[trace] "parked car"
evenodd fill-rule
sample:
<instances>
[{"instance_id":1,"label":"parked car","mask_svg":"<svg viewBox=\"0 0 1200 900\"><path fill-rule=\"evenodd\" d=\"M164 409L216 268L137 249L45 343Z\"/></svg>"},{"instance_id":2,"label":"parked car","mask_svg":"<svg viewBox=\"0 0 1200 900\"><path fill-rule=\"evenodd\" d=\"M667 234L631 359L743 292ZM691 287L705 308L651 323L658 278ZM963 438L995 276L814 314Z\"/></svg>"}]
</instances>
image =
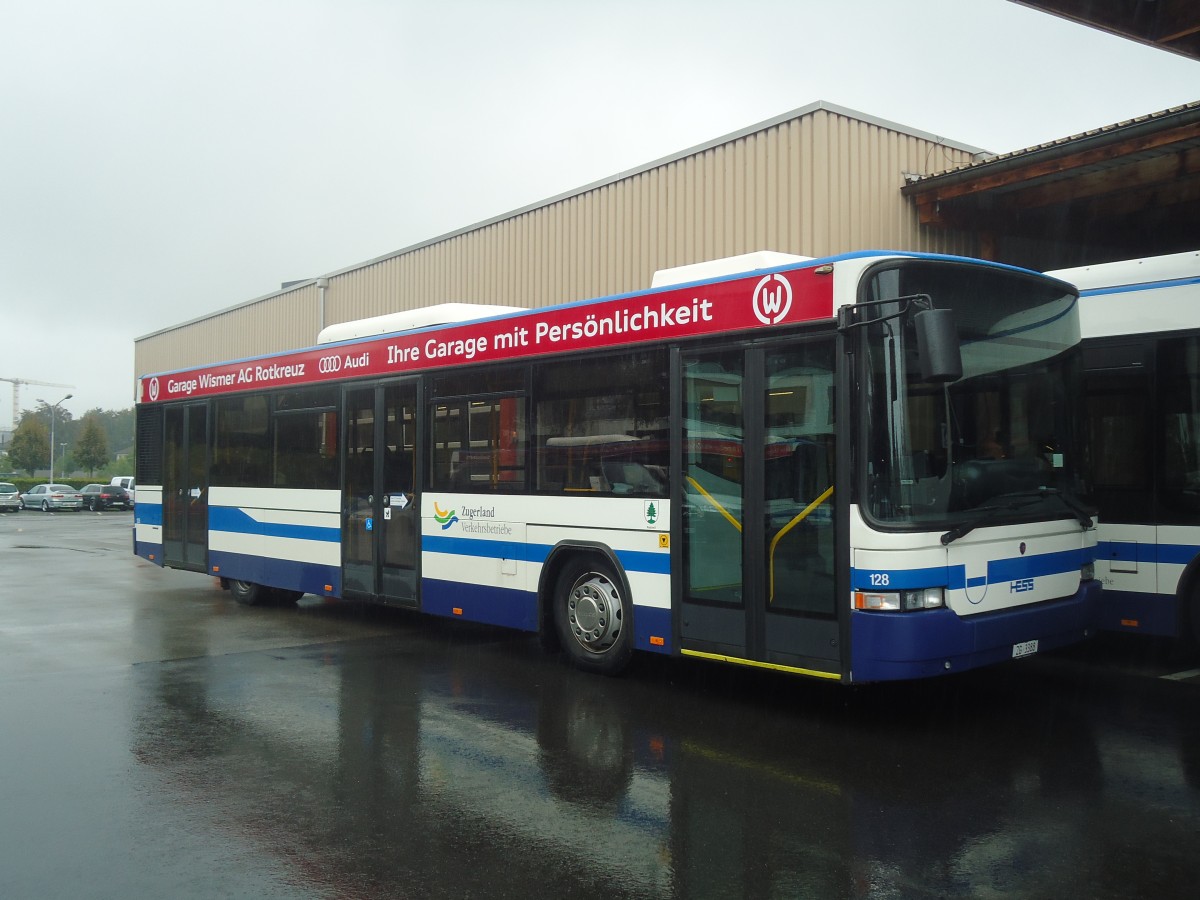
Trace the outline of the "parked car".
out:
<instances>
[{"instance_id":1,"label":"parked car","mask_svg":"<svg viewBox=\"0 0 1200 900\"><path fill-rule=\"evenodd\" d=\"M83 487L81 491L84 506L90 510L95 511L117 507L130 510L133 506L133 500L126 489L118 485L94 483Z\"/></svg>"},{"instance_id":2,"label":"parked car","mask_svg":"<svg viewBox=\"0 0 1200 900\"><path fill-rule=\"evenodd\" d=\"M110 484L125 488L128 492L131 504L136 500L136 481L134 476L113 476L110 481Z\"/></svg>"},{"instance_id":3,"label":"parked car","mask_svg":"<svg viewBox=\"0 0 1200 900\"><path fill-rule=\"evenodd\" d=\"M0 511L18 511L21 507L21 494L14 484L6 482L0 482Z\"/></svg>"},{"instance_id":4,"label":"parked car","mask_svg":"<svg viewBox=\"0 0 1200 900\"><path fill-rule=\"evenodd\" d=\"M58 509L80 510L83 504L82 495L78 490L67 484L39 484L23 494L20 500L21 509L39 509L45 512Z\"/></svg>"}]
</instances>

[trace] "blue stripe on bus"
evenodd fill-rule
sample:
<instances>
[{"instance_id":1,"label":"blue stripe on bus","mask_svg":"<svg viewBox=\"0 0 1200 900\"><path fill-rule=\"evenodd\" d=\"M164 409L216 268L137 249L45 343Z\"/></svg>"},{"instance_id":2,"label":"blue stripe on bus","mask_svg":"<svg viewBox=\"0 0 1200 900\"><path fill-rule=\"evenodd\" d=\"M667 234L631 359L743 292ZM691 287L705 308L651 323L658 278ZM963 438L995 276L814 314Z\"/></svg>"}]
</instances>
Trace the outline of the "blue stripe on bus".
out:
<instances>
[{"instance_id":1,"label":"blue stripe on bus","mask_svg":"<svg viewBox=\"0 0 1200 900\"><path fill-rule=\"evenodd\" d=\"M209 506L209 530L239 534L246 534L337 543L340 539L340 528L290 524L257 520L240 508Z\"/></svg>"},{"instance_id":2,"label":"blue stripe on bus","mask_svg":"<svg viewBox=\"0 0 1200 900\"><path fill-rule=\"evenodd\" d=\"M135 523L151 526L161 526L163 522L162 505L149 503L135 503Z\"/></svg>"},{"instance_id":3,"label":"blue stripe on bus","mask_svg":"<svg viewBox=\"0 0 1200 900\"><path fill-rule=\"evenodd\" d=\"M1066 551L1031 556L987 561L987 575L967 578L965 565L913 569L853 569L851 575L852 588L858 590L901 590L931 587L945 587L951 590L978 587L991 583L1004 583L1020 579L1077 572L1090 555L1080 548Z\"/></svg>"},{"instance_id":4,"label":"blue stripe on bus","mask_svg":"<svg viewBox=\"0 0 1200 900\"><path fill-rule=\"evenodd\" d=\"M1151 545L1133 541L1097 541L1097 560L1121 561L1125 562L1144 561L1148 562L1153 561L1150 556Z\"/></svg>"},{"instance_id":5,"label":"blue stripe on bus","mask_svg":"<svg viewBox=\"0 0 1200 900\"><path fill-rule=\"evenodd\" d=\"M945 566L916 569L899 570L885 569L853 569L851 575L851 584L854 589L863 590L897 590L944 586L952 587L956 586L952 581L957 581L957 586L961 588L965 580L965 571L962 566L950 567Z\"/></svg>"},{"instance_id":6,"label":"blue stripe on bus","mask_svg":"<svg viewBox=\"0 0 1200 900\"><path fill-rule=\"evenodd\" d=\"M1109 294L1129 293L1187 286L1196 284L1200 284L1200 276L1124 285L1080 290L1080 297L1088 297Z\"/></svg>"},{"instance_id":7,"label":"blue stripe on bus","mask_svg":"<svg viewBox=\"0 0 1200 900\"><path fill-rule=\"evenodd\" d=\"M668 553L659 553L623 550L615 550L618 559L626 570L650 574L670 574L670 559Z\"/></svg>"},{"instance_id":8,"label":"blue stripe on bus","mask_svg":"<svg viewBox=\"0 0 1200 900\"><path fill-rule=\"evenodd\" d=\"M510 559L531 562L543 562L549 552L549 547L515 541L507 541L424 535L421 539L422 551L427 552L437 552L460 556L467 556L491 559Z\"/></svg>"},{"instance_id":9,"label":"blue stripe on bus","mask_svg":"<svg viewBox=\"0 0 1200 900\"><path fill-rule=\"evenodd\" d=\"M1156 544L1149 541L1117 540L1115 541L1099 541L1097 547L1097 559L1114 561L1187 565L1200 554L1200 546L1188 544Z\"/></svg>"},{"instance_id":10,"label":"blue stripe on bus","mask_svg":"<svg viewBox=\"0 0 1200 900\"><path fill-rule=\"evenodd\" d=\"M1156 562L1162 563L1188 565L1200 552L1200 547L1193 545L1167 544L1157 544Z\"/></svg>"},{"instance_id":11,"label":"blue stripe on bus","mask_svg":"<svg viewBox=\"0 0 1200 900\"><path fill-rule=\"evenodd\" d=\"M553 549L552 545L528 544L512 541L480 540L475 539L424 535L422 539L422 552L436 552L451 555L490 559L513 559L539 564L544 563ZM668 553L622 550L615 550L618 560L627 571L652 574L670 574L670 558Z\"/></svg>"},{"instance_id":12,"label":"blue stripe on bus","mask_svg":"<svg viewBox=\"0 0 1200 900\"><path fill-rule=\"evenodd\" d=\"M990 583L1000 583L1026 578L1062 574L1070 572L1078 573L1085 560L1085 555L1082 548L1032 556L988 561L988 579Z\"/></svg>"}]
</instances>

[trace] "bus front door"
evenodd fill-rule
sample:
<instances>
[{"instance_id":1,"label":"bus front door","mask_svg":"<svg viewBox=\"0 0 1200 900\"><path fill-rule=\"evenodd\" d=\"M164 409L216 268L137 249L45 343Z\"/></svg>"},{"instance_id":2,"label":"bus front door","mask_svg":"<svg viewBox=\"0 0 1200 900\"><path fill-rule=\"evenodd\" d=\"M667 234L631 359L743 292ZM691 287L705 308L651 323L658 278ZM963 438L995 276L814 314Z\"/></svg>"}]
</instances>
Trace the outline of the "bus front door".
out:
<instances>
[{"instance_id":1,"label":"bus front door","mask_svg":"<svg viewBox=\"0 0 1200 900\"><path fill-rule=\"evenodd\" d=\"M349 388L345 390L346 429L345 472L342 490L343 592L349 597L361 597L396 605L414 607L418 604L417 583L418 531L419 522L416 492L416 381Z\"/></svg>"},{"instance_id":2,"label":"bus front door","mask_svg":"<svg viewBox=\"0 0 1200 900\"><path fill-rule=\"evenodd\" d=\"M198 402L165 407L164 414L163 554L165 564L172 567L206 572L208 485L207 445L208 413L207 402Z\"/></svg>"},{"instance_id":3,"label":"bus front door","mask_svg":"<svg viewBox=\"0 0 1200 900\"><path fill-rule=\"evenodd\" d=\"M835 430L833 398L835 347L831 337L789 343L786 347L741 347L682 355L683 436L684 470L682 516L684 578L680 628L683 653L770 665L833 679L841 676L835 553L837 528L833 492Z\"/></svg>"}]
</instances>

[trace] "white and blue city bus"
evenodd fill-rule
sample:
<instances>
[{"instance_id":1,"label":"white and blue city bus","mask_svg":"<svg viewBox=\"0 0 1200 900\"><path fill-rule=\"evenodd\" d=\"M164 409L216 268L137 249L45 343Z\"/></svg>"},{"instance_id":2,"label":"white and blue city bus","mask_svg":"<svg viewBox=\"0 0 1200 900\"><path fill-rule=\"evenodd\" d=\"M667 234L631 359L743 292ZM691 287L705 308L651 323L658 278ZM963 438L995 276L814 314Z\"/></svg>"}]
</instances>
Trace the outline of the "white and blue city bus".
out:
<instances>
[{"instance_id":1,"label":"white and blue city bus","mask_svg":"<svg viewBox=\"0 0 1200 900\"><path fill-rule=\"evenodd\" d=\"M295 600L302 592L387 604L538 633L584 669L616 673L635 650L719 660L849 683L924 677L1011 659L1077 642L1096 627L1099 585L1092 577L1097 533L1084 496L1085 434L1076 401L1082 378L1077 293L1062 281L1011 267L954 257L866 251L822 260L761 253L661 272L649 291L498 315L455 305L326 328L313 348L139 378L136 553L158 564L212 574L243 604Z\"/></svg>"},{"instance_id":2,"label":"white and blue city bus","mask_svg":"<svg viewBox=\"0 0 1200 900\"><path fill-rule=\"evenodd\" d=\"M1096 576L1104 583L1101 626L1107 630L1200 640L1200 252L1195 251L1081 267L1050 273L1079 287L1080 312L1084 349L1087 418L1094 458L1090 477L1100 518Z\"/></svg>"}]
</instances>

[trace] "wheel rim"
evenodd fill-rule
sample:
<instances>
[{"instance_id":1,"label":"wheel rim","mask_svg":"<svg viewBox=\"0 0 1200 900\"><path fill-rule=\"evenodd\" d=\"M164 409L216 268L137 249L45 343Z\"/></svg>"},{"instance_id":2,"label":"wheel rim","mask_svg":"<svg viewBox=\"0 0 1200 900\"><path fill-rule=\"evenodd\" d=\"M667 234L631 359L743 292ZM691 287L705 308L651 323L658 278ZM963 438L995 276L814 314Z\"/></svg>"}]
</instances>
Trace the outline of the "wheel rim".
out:
<instances>
[{"instance_id":1,"label":"wheel rim","mask_svg":"<svg viewBox=\"0 0 1200 900\"><path fill-rule=\"evenodd\" d=\"M619 638L623 627L623 610L619 589L610 579L598 572L588 572L575 581L567 597L567 610L571 634L579 645L591 653L602 654L611 649Z\"/></svg>"},{"instance_id":2,"label":"wheel rim","mask_svg":"<svg viewBox=\"0 0 1200 900\"><path fill-rule=\"evenodd\" d=\"M48 501L43 501L42 506L42 508L41 506L43 512L48 512L49 508Z\"/></svg>"}]
</instances>

